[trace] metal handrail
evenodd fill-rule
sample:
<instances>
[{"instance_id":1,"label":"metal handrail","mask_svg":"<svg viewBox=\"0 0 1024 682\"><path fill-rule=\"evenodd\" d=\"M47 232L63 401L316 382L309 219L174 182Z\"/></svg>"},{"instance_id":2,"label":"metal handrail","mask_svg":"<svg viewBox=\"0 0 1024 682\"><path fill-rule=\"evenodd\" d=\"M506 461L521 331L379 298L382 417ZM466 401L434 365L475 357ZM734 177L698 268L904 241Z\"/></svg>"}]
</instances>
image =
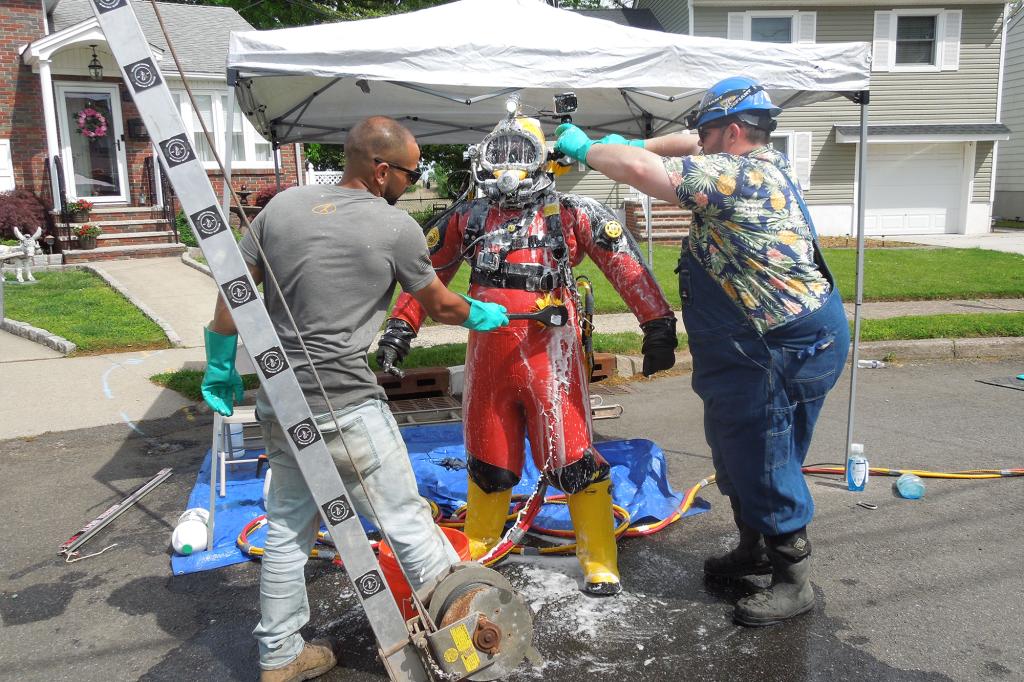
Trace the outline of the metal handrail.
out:
<instances>
[{"instance_id":1,"label":"metal handrail","mask_svg":"<svg viewBox=\"0 0 1024 682\"><path fill-rule=\"evenodd\" d=\"M62 161L59 155L55 155L52 159L52 163L51 172L55 173L58 190L58 197L60 204L60 218L58 232L58 241L61 245L61 251L64 247L71 248L72 244L71 240L70 215L68 211L68 201L66 189L66 183ZM59 239L62 235L64 239Z\"/></svg>"}]
</instances>

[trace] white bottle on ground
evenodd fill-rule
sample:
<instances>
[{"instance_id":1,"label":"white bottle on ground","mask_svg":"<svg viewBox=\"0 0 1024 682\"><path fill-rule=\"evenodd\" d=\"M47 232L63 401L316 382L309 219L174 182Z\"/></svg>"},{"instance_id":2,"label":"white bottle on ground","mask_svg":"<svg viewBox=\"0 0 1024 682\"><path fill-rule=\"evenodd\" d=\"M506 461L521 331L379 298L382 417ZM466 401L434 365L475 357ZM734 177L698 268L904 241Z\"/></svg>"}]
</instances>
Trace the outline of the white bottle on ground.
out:
<instances>
[{"instance_id":1,"label":"white bottle on ground","mask_svg":"<svg viewBox=\"0 0 1024 682\"><path fill-rule=\"evenodd\" d=\"M180 516L172 534L171 543L175 552L180 555L189 555L197 551L205 550L207 545L207 527L209 516L208 510L201 508L192 508L187 510Z\"/></svg>"}]
</instances>

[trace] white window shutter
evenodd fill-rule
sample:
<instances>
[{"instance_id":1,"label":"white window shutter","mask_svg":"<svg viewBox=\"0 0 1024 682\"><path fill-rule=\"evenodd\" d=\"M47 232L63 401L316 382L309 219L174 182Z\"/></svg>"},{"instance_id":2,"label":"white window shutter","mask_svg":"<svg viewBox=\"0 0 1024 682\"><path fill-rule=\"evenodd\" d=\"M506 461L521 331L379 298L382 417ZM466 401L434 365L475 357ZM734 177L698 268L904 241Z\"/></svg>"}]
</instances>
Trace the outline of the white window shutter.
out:
<instances>
[{"instance_id":1,"label":"white window shutter","mask_svg":"<svg viewBox=\"0 0 1024 682\"><path fill-rule=\"evenodd\" d=\"M797 31L798 38L797 42L802 43L814 43L816 39L816 12L800 11L797 15L798 30Z\"/></svg>"},{"instance_id":2,"label":"white window shutter","mask_svg":"<svg viewBox=\"0 0 1024 682\"><path fill-rule=\"evenodd\" d=\"M811 154L812 132L795 132L793 135L793 152L792 159L794 172L801 187L805 191L810 188L811 162Z\"/></svg>"},{"instance_id":3,"label":"white window shutter","mask_svg":"<svg viewBox=\"0 0 1024 682\"><path fill-rule=\"evenodd\" d=\"M889 11L876 11L874 21L873 50L872 71L890 71L894 60L895 46L894 38L896 19L896 15Z\"/></svg>"},{"instance_id":4,"label":"white window shutter","mask_svg":"<svg viewBox=\"0 0 1024 682\"><path fill-rule=\"evenodd\" d=\"M727 31L727 38L737 40L749 39L749 24L746 19L746 13L742 12L728 12Z\"/></svg>"},{"instance_id":5,"label":"white window shutter","mask_svg":"<svg viewBox=\"0 0 1024 682\"><path fill-rule=\"evenodd\" d=\"M959 66L960 44L960 39L962 20L962 10L947 10L942 13L943 23L941 57L941 71L958 70Z\"/></svg>"},{"instance_id":6,"label":"white window shutter","mask_svg":"<svg viewBox=\"0 0 1024 682\"><path fill-rule=\"evenodd\" d=\"M0 191L9 191L15 189L13 162L11 153L10 140L0 140Z\"/></svg>"}]
</instances>

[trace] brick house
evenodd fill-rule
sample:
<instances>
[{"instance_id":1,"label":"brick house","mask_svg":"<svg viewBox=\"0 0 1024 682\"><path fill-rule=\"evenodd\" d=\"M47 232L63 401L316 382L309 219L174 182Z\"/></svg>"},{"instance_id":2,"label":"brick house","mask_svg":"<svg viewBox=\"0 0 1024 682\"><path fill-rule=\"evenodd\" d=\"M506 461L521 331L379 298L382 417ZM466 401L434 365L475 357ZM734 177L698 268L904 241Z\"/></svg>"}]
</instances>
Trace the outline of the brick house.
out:
<instances>
[{"instance_id":1,"label":"brick house","mask_svg":"<svg viewBox=\"0 0 1024 682\"><path fill-rule=\"evenodd\" d=\"M0 192L20 187L33 190L52 211L57 236L67 262L86 259L175 255L181 251L173 226L174 209L170 186L163 178L152 143L87 0L5 0L0 5ZM215 137L217 150L223 160L226 135L232 135L232 187L251 192L276 184L275 165L280 168L282 187L303 182L301 145L286 145L274 150L237 111L228 126L229 97L224 73L230 31L253 28L232 8L159 3L161 14L203 118ZM223 191L223 179L192 108L149 1L132 3L162 72L218 195ZM96 250L83 253L61 219L62 200L87 199L95 205L88 220L104 230Z\"/></svg>"}]
</instances>

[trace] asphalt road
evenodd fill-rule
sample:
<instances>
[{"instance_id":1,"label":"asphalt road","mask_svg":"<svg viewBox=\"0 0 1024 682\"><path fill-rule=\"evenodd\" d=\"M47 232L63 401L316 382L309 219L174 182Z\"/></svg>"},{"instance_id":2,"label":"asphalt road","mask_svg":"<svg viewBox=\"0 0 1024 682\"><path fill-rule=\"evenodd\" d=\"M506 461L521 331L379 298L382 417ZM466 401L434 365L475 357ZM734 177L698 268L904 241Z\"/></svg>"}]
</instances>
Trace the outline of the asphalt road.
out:
<instances>
[{"instance_id":1,"label":"asphalt road","mask_svg":"<svg viewBox=\"0 0 1024 682\"><path fill-rule=\"evenodd\" d=\"M736 539L728 506L714 488L704 491L713 511L678 523L658 535L624 541L619 547L626 592L615 598L595 601L578 593L579 571L573 558L507 564L501 570L520 588L535 610L536 643L546 661L540 669L520 668L514 680L935 680L1024 680L1020 642L1024 640L1024 480L929 481L925 499L907 502L891 494L891 479L872 479L865 494L851 494L833 478L810 480L819 511L811 528L817 610L789 624L761 630L742 629L730 621L733 600L755 588L755 584L707 584L700 573L703 556L726 548ZM117 425L0 442L4 478L0 499L5 515L0 532L0 680L201 680L256 679L256 648L250 633L257 619L257 565L245 564L189 576L170 576L167 548L171 526L184 505L209 437L210 416L191 410L166 419L138 422L144 436ZM1020 467L1024 458L1024 392L975 382L1024 372L1020 363L958 361L869 370L860 373L857 435L873 465L939 470ZM626 407L623 418L596 423L601 437L649 437L667 450L672 481L681 490L712 472L702 433L700 406L683 375L633 384L617 400ZM343 571L312 563L307 573L313 614L307 637L328 633L344 638L342 665L323 680L386 680L375 658L372 636ZM176 474L85 546L89 552L118 543L104 555L67 565L55 553L62 540L166 465ZM848 385L843 381L828 401L809 462L841 461L845 441ZM874 512L857 506L858 499L878 504Z\"/></svg>"}]
</instances>

